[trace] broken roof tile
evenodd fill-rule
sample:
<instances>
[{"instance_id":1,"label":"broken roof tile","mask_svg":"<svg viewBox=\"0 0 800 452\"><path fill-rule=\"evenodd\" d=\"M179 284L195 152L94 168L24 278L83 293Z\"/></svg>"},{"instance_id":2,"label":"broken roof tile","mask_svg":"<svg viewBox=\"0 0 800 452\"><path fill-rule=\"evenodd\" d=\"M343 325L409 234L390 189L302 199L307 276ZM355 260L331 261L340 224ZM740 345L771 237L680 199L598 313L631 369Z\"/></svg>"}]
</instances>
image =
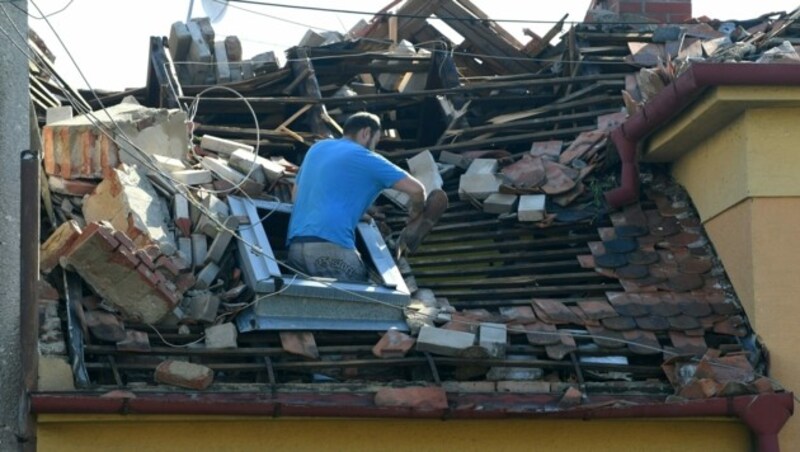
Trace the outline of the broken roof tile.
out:
<instances>
[{"instance_id":1,"label":"broken roof tile","mask_svg":"<svg viewBox=\"0 0 800 452\"><path fill-rule=\"evenodd\" d=\"M634 329L634 330L625 331L622 333L625 340L630 342L627 345L630 351L636 354L647 355L660 354L662 350L659 342L655 334L649 331L638 330Z\"/></svg>"},{"instance_id":2,"label":"broken roof tile","mask_svg":"<svg viewBox=\"0 0 800 452\"><path fill-rule=\"evenodd\" d=\"M528 342L533 345L550 345L558 343L561 341L560 337L557 333L557 329L554 325L542 322L537 322L524 325L524 329L528 331L527 336Z\"/></svg>"},{"instance_id":3,"label":"broken roof tile","mask_svg":"<svg viewBox=\"0 0 800 452\"><path fill-rule=\"evenodd\" d=\"M579 319L562 301L554 299L533 299L532 302L533 308L538 318L546 322L554 324L562 324L579 323Z\"/></svg>"},{"instance_id":4,"label":"broken roof tile","mask_svg":"<svg viewBox=\"0 0 800 452\"><path fill-rule=\"evenodd\" d=\"M608 302L600 300L587 300L583 301L578 301L577 306L583 311L586 318L594 320L602 320L603 318L616 317L618 314Z\"/></svg>"}]
</instances>

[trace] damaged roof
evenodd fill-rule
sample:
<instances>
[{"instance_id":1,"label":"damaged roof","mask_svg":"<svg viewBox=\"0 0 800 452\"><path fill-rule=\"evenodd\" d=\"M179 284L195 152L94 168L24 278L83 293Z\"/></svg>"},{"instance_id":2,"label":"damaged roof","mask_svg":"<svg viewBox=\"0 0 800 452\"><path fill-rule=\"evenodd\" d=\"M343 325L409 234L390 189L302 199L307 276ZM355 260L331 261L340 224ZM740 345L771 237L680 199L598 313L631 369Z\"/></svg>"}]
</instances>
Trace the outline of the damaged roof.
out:
<instances>
[{"instance_id":1,"label":"damaged roof","mask_svg":"<svg viewBox=\"0 0 800 452\"><path fill-rule=\"evenodd\" d=\"M89 396L120 388L140 393L189 390L222 392L232 402L240 392L272 387L288 405L315 406L304 392L344 392L330 401L370 410L376 406L441 411L459 394L458 410L487 406L534 413L631 403L646 404L783 391L768 378L766 357L686 193L659 166L643 167L638 200L611 211L603 194L620 184L620 162L608 135L693 64L705 61L751 64L800 62L794 46L797 12L726 24L706 19L671 26L643 25L648 19L595 10L551 44L565 24L522 45L468 2L407 1L398 6L396 24L382 15L346 34L309 32L282 68L270 53L242 61L239 39L216 37L207 18L173 25L169 38L151 38L147 87L98 97L72 90L59 79L41 44L31 74L31 92L42 129L44 164L49 190L43 194L45 240L41 248L40 351L72 366L75 388ZM291 187L304 153L315 140L342 134L338 125L349 114L365 110L381 115L385 130L379 152L448 194L450 208L416 252L395 261L391 252L406 219L403 198L386 192L359 230L360 247L370 258L375 284L363 287L307 280L283 264ZM424 18L435 14L465 38L456 46Z\"/></svg>"}]
</instances>

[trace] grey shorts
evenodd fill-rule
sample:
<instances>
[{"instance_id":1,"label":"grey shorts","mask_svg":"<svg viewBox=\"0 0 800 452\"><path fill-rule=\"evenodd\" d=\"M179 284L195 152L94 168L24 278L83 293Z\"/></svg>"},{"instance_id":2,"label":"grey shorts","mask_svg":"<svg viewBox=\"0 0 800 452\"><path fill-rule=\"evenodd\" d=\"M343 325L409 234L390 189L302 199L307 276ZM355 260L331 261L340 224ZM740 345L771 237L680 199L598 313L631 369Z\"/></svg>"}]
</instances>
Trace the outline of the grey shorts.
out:
<instances>
[{"instance_id":1,"label":"grey shorts","mask_svg":"<svg viewBox=\"0 0 800 452\"><path fill-rule=\"evenodd\" d=\"M292 243L289 248L288 262L294 268L308 275L335 279L340 281L357 282L369 282L368 273L359 253L355 250L347 249L333 243L321 241L319 242L310 242Z\"/></svg>"}]
</instances>

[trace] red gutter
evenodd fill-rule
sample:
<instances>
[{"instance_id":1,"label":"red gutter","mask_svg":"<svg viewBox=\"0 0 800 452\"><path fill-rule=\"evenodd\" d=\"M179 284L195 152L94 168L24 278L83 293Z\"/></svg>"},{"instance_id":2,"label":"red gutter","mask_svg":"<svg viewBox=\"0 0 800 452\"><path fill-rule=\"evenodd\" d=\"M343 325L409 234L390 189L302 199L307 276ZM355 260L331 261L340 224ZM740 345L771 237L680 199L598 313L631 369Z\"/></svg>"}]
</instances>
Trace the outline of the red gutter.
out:
<instances>
[{"instance_id":1,"label":"red gutter","mask_svg":"<svg viewBox=\"0 0 800 452\"><path fill-rule=\"evenodd\" d=\"M737 417L751 429L757 438L759 452L779 452L778 433L793 412L793 393L782 393L713 398L676 403L664 403L662 399L644 396L616 397L592 396L592 404L568 409L558 409L559 396L536 394L447 394L449 406L447 410L420 411L409 408L379 407L373 404L374 395L369 393L204 393L139 393L126 398L101 397L97 394L77 393L33 393L31 401L32 412L38 414L50 413L69 414L138 414L225 415L290 416L368 418L489 419L521 418L578 419L721 417Z\"/></svg>"},{"instance_id":2,"label":"red gutter","mask_svg":"<svg viewBox=\"0 0 800 452\"><path fill-rule=\"evenodd\" d=\"M652 99L639 111L611 133L611 138L615 145L620 156L622 164L621 186L605 193L605 199L613 209L639 201L638 147L641 141L661 127L687 107L706 89L713 86L758 86L768 85L791 86L800 85L800 65L783 64L711 63L696 63Z\"/></svg>"}]
</instances>

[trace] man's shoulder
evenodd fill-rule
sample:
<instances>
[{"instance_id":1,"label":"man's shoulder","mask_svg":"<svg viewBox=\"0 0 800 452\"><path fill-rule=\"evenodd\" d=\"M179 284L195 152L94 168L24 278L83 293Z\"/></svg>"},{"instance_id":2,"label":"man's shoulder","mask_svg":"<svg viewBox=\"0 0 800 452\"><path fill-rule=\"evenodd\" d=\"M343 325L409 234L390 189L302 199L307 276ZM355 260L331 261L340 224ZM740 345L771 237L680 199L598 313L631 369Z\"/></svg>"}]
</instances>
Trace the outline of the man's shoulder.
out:
<instances>
[{"instance_id":1,"label":"man's shoulder","mask_svg":"<svg viewBox=\"0 0 800 452\"><path fill-rule=\"evenodd\" d=\"M318 141L312 146L310 150L331 150L329 149L346 150L359 151L363 150L366 151L366 149L351 140L339 138L341 139L326 139Z\"/></svg>"}]
</instances>

